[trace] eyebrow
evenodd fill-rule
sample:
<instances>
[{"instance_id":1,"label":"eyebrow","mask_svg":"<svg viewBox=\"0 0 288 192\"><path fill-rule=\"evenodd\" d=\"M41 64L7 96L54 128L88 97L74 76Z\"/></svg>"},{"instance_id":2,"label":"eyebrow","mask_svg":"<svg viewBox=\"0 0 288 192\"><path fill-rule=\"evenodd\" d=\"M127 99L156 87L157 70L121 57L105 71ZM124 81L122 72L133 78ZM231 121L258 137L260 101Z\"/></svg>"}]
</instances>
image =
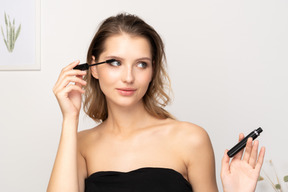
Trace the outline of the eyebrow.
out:
<instances>
[{"instance_id":1,"label":"eyebrow","mask_svg":"<svg viewBox=\"0 0 288 192\"><path fill-rule=\"evenodd\" d=\"M113 55L105 57L105 59L111 59L122 60L126 60L123 58L118 56L114 56ZM137 58L136 61L142 60L146 60L152 62L152 59L149 57L139 57L141 58Z\"/></svg>"}]
</instances>

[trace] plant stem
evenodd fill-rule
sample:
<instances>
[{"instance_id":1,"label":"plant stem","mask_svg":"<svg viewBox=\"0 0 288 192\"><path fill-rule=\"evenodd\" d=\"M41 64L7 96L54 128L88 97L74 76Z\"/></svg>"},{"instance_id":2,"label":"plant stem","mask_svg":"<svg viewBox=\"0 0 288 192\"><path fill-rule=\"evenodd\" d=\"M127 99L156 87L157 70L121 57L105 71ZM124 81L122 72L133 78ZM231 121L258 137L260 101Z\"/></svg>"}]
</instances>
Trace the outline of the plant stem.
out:
<instances>
[{"instance_id":1,"label":"plant stem","mask_svg":"<svg viewBox=\"0 0 288 192\"><path fill-rule=\"evenodd\" d=\"M268 161L270 162L270 166L271 165L277 180L277 182L280 186L280 192L282 192L282 189L279 178L277 174L276 170L272 161L273 160Z\"/></svg>"},{"instance_id":2,"label":"plant stem","mask_svg":"<svg viewBox=\"0 0 288 192\"><path fill-rule=\"evenodd\" d=\"M265 171L263 169L263 172L266 177L269 181L271 185L276 192L278 191L275 186L275 185L272 181L271 179Z\"/></svg>"}]
</instances>

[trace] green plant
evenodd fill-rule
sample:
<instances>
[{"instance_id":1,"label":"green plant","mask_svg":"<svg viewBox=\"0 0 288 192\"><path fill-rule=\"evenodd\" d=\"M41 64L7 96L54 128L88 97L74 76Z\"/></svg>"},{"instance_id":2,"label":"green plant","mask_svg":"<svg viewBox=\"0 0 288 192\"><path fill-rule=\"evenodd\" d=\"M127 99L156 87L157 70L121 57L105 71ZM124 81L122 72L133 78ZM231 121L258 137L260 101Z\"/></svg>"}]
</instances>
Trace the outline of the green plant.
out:
<instances>
[{"instance_id":1,"label":"green plant","mask_svg":"<svg viewBox=\"0 0 288 192\"><path fill-rule=\"evenodd\" d=\"M272 160L269 160L269 164L272 169L274 173L272 177L267 174L263 168L262 171L267 179L268 181L276 192L283 192L283 188L282 186L279 178L273 163ZM288 175L287 175L283 177L283 181L287 183L288 183ZM261 174L258 180L258 181L262 181L265 180L263 176L262 178ZM274 182L273 183L272 178L275 178L276 176L276 181L278 182ZM286 188L288 189L287 185L286 183Z\"/></svg>"},{"instance_id":2,"label":"green plant","mask_svg":"<svg viewBox=\"0 0 288 192\"><path fill-rule=\"evenodd\" d=\"M20 24L15 33L15 20L14 18L12 23L11 23L9 15L6 15L6 13L4 13L5 22L6 30L6 39L5 37L2 25L1 28L1 29L4 41L7 48L9 52L13 52L15 44L16 41L20 33L21 29L21 24Z\"/></svg>"}]
</instances>

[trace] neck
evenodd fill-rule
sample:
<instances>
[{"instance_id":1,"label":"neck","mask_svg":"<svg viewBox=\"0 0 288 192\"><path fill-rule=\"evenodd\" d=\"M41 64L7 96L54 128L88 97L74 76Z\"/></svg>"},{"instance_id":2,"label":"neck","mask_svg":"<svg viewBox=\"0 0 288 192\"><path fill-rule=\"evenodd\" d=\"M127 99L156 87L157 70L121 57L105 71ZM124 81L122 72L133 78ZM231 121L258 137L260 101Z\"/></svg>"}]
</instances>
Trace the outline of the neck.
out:
<instances>
[{"instance_id":1,"label":"neck","mask_svg":"<svg viewBox=\"0 0 288 192\"><path fill-rule=\"evenodd\" d=\"M154 118L145 110L143 102L141 102L136 105L138 106L128 107L122 107L116 106L112 104L108 104L108 117L105 122L105 127L109 130L118 135L126 135L132 133L132 132L142 128L148 126Z\"/></svg>"}]
</instances>

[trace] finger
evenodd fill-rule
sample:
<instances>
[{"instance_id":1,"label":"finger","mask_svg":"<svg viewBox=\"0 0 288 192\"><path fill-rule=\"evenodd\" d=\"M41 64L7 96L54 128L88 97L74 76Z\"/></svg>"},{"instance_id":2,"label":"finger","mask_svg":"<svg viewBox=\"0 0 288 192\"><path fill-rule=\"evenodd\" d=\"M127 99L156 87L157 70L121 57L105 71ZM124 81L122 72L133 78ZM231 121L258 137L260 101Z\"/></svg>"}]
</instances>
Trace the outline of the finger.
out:
<instances>
[{"instance_id":1,"label":"finger","mask_svg":"<svg viewBox=\"0 0 288 192\"><path fill-rule=\"evenodd\" d=\"M71 84L69 86L65 87L66 88L62 91L67 94L68 94L73 91L74 91L78 92L82 94L86 91L85 90L78 86Z\"/></svg>"},{"instance_id":2,"label":"finger","mask_svg":"<svg viewBox=\"0 0 288 192\"><path fill-rule=\"evenodd\" d=\"M233 159L239 159L240 160L242 158L243 152L244 149L243 149L237 153L234 157ZM238 140L239 142L244 139L244 134L242 133L239 134L239 139Z\"/></svg>"},{"instance_id":3,"label":"finger","mask_svg":"<svg viewBox=\"0 0 288 192\"><path fill-rule=\"evenodd\" d=\"M81 62L78 60L77 60L73 62L68 65L62 69L62 71L66 71L71 70Z\"/></svg>"},{"instance_id":4,"label":"finger","mask_svg":"<svg viewBox=\"0 0 288 192\"><path fill-rule=\"evenodd\" d=\"M69 76L67 75L71 76L75 76L79 75L83 76L86 75L87 71L77 70L66 70L68 71L64 71L62 72L64 76Z\"/></svg>"},{"instance_id":5,"label":"finger","mask_svg":"<svg viewBox=\"0 0 288 192\"><path fill-rule=\"evenodd\" d=\"M256 164L257 160L258 150L259 143L258 140L255 140L253 144L253 145L250 158L249 159L249 164L254 168Z\"/></svg>"},{"instance_id":6,"label":"finger","mask_svg":"<svg viewBox=\"0 0 288 192\"><path fill-rule=\"evenodd\" d=\"M66 78L70 76L72 77L75 76L80 76L84 77L82 76L86 75L86 71L75 70L71 70L69 71L62 71L58 78L58 79L55 84L53 88L54 93L55 91L55 89L61 85L65 79ZM66 83L67 85L67 82Z\"/></svg>"},{"instance_id":7,"label":"finger","mask_svg":"<svg viewBox=\"0 0 288 192\"><path fill-rule=\"evenodd\" d=\"M243 160L248 163L249 162L250 154L251 156L252 146L252 139L253 138L249 137L246 144L245 153L244 152Z\"/></svg>"},{"instance_id":8,"label":"finger","mask_svg":"<svg viewBox=\"0 0 288 192\"><path fill-rule=\"evenodd\" d=\"M223 177L223 175L227 175L227 173L230 173L230 169L229 164L230 159L228 155L227 154L228 150L226 149L224 153L224 155L222 159L221 166L221 177Z\"/></svg>"},{"instance_id":9,"label":"finger","mask_svg":"<svg viewBox=\"0 0 288 192\"><path fill-rule=\"evenodd\" d=\"M84 80L83 80L84 76L79 75L75 76L83 81L80 81L83 83L81 83L75 82L76 85L82 87L80 86L84 86L88 83Z\"/></svg>"},{"instance_id":10,"label":"finger","mask_svg":"<svg viewBox=\"0 0 288 192\"><path fill-rule=\"evenodd\" d=\"M72 84L68 86L63 89L56 94L56 97L59 103L60 102L61 104L61 101L65 101L67 99L71 100L70 99L69 97L70 93L76 94L75 93L81 94L80 95L84 93L86 93L84 92L86 91L81 88Z\"/></svg>"},{"instance_id":11,"label":"finger","mask_svg":"<svg viewBox=\"0 0 288 192\"><path fill-rule=\"evenodd\" d=\"M56 85L54 89L54 93L56 93L60 91L69 85L72 85L69 83L74 82L76 86L77 83L77 86L82 87L80 86L84 86L86 85L86 81L85 81L81 78L75 76L71 77L69 77L71 76L67 77L61 82L57 85Z\"/></svg>"},{"instance_id":12,"label":"finger","mask_svg":"<svg viewBox=\"0 0 288 192\"><path fill-rule=\"evenodd\" d=\"M76 84L69 84L69 85L62 89L59 89L55 94L58 100L58 98L66 97L69 97L69 93L73 92L71 91L76 91L82 94L83 93L86 91L80 87L75 85Z\"/></svg>"},{"instance_id":13,"label":"finger","mask_svg":"<svg viewBox=\"0 0 288 192\"><path fill-rule=\"evenodd\" d=\"M264 161L265 151L265 147L261 147L258 158L257 164L256 164L255 168L259 173L260 171Z\"/></svg>"},{"instance_id":14,"label":"finger","mask_svg":"<svg viewBox=\"0 0 288 192\"><path fill-rule=\"evenodd\" d=\"M82 86L86 85L86 81L81 78L78 76L74 76L70 77L70 76L66 78L65 79L65 80L61 83L59 87L62 88L63 88L70 84L71 83L77 84L76 83L78 84L76 85Z\"/></svg>"},{"instance_id":15,"label":"finger","mask_svg":"<svg viewBox=\"0 0 288 192\"><path fill-rule=\"evenodd\" d=\"M60 72L62 73L60 74L56 83L55 86L59 86L59 84L61 84L66 78L71 77L81 77L82 80L83 78L86 74L86 71L75 70L71 70L69 71Z\"/></svg>"},{"instance_id":16,"label":"finger","mask_svg":"<svg viewBox=\"0 0 288 192\"><path fill-rule=\"evenodd\" d=\"M86 75L86 71L74 70L71 70L67 71L62 71L60 75L59 76L58 80L57 80L56 84L59 84L64 79L69 76L82 76Z\"/></svg>"}]
</instances>

